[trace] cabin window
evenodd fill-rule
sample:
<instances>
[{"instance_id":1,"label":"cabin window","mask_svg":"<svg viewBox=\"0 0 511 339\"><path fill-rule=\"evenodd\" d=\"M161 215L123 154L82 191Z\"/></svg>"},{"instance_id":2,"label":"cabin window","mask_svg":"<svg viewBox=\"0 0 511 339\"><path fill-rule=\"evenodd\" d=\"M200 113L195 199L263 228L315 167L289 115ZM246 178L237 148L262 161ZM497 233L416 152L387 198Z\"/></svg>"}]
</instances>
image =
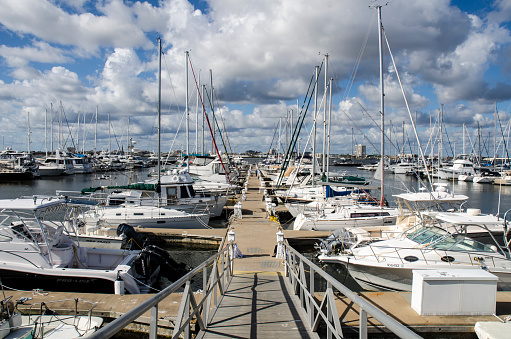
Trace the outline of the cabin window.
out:
<instances>
[{"instance_id":1,"label":"cabin window","mask_svg":"<svg viewBox=\"0 0 511 339\"><path fill-rule=\"evenodd\" d=\"M196 193L194 190L193 185L188 185L189 196L191 197L195 197Z\"/></svg>"},{"instance_id":2,"label":"cabin window","mask_svg":"<svg viewBox=\"0 0 511 339\"><path fill-rule=\"evenodd\" d=\"M116 213L116 216L121 216L121 213Z\"/></svg>"},{"instance_id":3,"label":"cabin window","mask_svg":"<svg viewBox=\"0 0 511 339\"><path fill-rule=\"evenodd\" d=\"M189 196L188 192L186 188L186 186L180 186L180 197L183 198L189 198Z\"/></svg>"},{"instance_id":4,"label":"cabin window","mask_svg":"<svg viewBox=\"0 0 511 339\"><path fill-rule=\"evenodd\" d=\"M386 216L390 216L389 212L365 212L363 213L351 213L350 216L352 218L362 218L371 217Z\"/></svg>"},{"instance_id":5,"label":"cabin window","mask_svg":"<svg viewBox=\"0 0 511 339\"><path fill-rule=\"evenodd\" d=\"M177 201L177 188L175 187L167 187L167 204L172 204L176 199Z\"/></svg>"},{"instance_id":6,"label":"cabin window","mask_svg":"<svg viewBox=\"0 0 511 339\"><path fill-rule=\"evenodd\" d=\"M111 206L115 206L120 205L124 203L125 203L125 198L116 197L116 198L111 197L108 202L108 205Z\"/></svg>"},{"instance_id":7,"label":"cabin window","mask_svg":"<svg viewBox=\"0 0 511 339\"><path fill-rule=\"evenodd\" d=\"M143 213L139 213L141 212L137 213L134 213L135 216L142 216L145 214Z\"/></svg>"}]
</instances>

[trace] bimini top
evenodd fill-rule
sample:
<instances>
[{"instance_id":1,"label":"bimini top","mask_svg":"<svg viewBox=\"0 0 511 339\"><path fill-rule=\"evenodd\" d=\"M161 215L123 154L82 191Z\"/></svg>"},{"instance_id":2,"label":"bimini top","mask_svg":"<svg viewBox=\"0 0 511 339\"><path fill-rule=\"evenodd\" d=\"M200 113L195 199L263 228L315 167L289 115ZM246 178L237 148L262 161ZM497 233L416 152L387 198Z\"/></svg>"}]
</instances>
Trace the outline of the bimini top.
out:
<instances>
[{"instance_id":1,"label":"bimini top","mask_svg":"<svg viewBox=\"0 0 511 339\"><path fill-rule=\"evenodd\" d=\"M431 213L431 216L438 220L454 225L477 225L481 226L486 225L503 225L503 219L493 215L489 214L477 214L478 209L470 209L465 212L449 212ZM423 214L428 214L428 211Z\"/></svg>"},{"instance_id":2,"label":"bimini top","mask_svg":"<svg viewBox=\"0 0 511 339\"><path fill-rule=\"evenodd\" d=\"M446 192L436 191L431 192L404 193L395 195L393 195L394 197L413 202L429 202L433 201L444 202L456 202L468 200L469 198L468 196L460 194L453 194Z\"/></svg>"},{"instance_id":3,"label":"bimini top","mask_svg":"<svg viewBox=\"0 0 511 339\"><path fill-rule=\"evenodd\" d=\"M0 199L0 209L19 210L30 210L34 211L48 208L53 206L60 205L66 203L66 200L58 197L38 197L34 196L33 198L4 199Z\"/></svg>"}]
</instances>

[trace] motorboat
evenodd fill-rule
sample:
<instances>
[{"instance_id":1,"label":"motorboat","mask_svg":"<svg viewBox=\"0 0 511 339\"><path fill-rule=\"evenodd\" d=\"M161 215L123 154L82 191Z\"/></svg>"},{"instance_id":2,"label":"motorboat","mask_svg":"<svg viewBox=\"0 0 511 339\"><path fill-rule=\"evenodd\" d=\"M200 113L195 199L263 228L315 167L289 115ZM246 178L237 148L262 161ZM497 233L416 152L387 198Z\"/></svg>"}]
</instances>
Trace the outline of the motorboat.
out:
<instances>
[{"instance_id":1,"label":"motorboat","mask_svg":"<svg viewBox=\"0 0 511 339\"><path fill-rule=\"evenodd\" d=\"M372 205L357 205L339 206L333 211L325 214L325 210L320 210L316 213L311 215L299 214L296 218L293 225L293 230L302 230L333 231L342 227L374 227L395 225L399 214L399 210L395 208L371 206Z\"/></svg>"},{"instance_id":2,"label":"motorboat","mask_svg":"<svg viewBox=\"0 0 511 339\"><path fill-rule=\"evenodd\" d=\"M184 265L176 263L166 252L153 246L147 247L142 250L132 250L89 248L82 246L76 241L75 210L66 199L58 197L34 197L0 200L0 238L2 242L0 278L4 286L24 290L41 289L46 291L112 293L120 294L129 293L133 294L146 293L159 286L161 275L174 282L187 272Z\"/></svg>"},{"instance_id":3,"label":"motorboat","mask_svg":"<svg viewBox=\"0 0 511 339\"><path fill-rule=\"evenodd\" d=\"M0 338L13 339L45 338L52 339L87 337L98 330L102 325L104 320L102 317L87 315L62 315L51 309L47 306L53 307L59 305L63 305L71 300L48 300L38 303L29 304L32 298L23 297L15 303L11 301L12 296L6 297L4 296L4 300L1 301L0 320ZM22 315L17 308L20 304L27 308L29 315ZM92 310L97 304L86 301L82 301L92 304L88 311L92 313ZM80 299L74 299L77 306Z\"/></svg>"},{"instance_id":4,"label":"motorboat","mask_svg":"<svg viewBox=\"0 0 511 339\"><path fill-rule=\"evenodd\" d=\"M59 151L56 151L56 155L47 157L42 161L40 161L40 168L42 169L41 176L46 176L71 175L74 174L74 168L72 160L70 159Z\"/></svg>"},{"instance_id":5,"label":"motorboat","mask_svg":"<svg viewBox=\"0 0 511 339\"><path fill-rule=\"evenodd\" d=\"M416 167L417 167L416 164L409 162L405 162L407 161L403 162L400 162L396 164L391 166L392 170L394 174L406 174L415 171Z\"/></svg>"},{"instance_id":6,"label":"motorboat","mask_svg":"<svg viewBox=\"0 0 511 339\"><path fill-rule=\"evenodd\" d=\"M124 223L138 227L145 228L192 229L207 228L210 216L209 212L199 213L190 213L172 208L152 206L128 206L122 205L111 207L107 207L100 205L96 206L80 215L80 219L89 227L112 227L116 228L119 225Z\"/></svg>"},{"instance_id":7,"label":"motorboat","mask_svg":"<svg viewBox=\"0 0 511 339\"><path fill-rule=\"evenodd\" d=\"M493 184L497 185L501 185L506 186L511 185L511 171L506 171L502 173L501 172L501 176L497 178L494 179Z\"/></svg>"},{"instance_id":8,"label":"motorboat","mask_svg":"<svg viewBox=\"0 0 511 339\"><path fill-rule=\"evenodd\" d=\"M445 180L457 180L460 175L473 176L477 173L475 173L474 164L470 160L464 159L455 159L452 166L445 167L441 167L437 170L436 175L439 178Z\"/></svg>"},{"instance_id":9,"label":"motorboat","mask_svg":"<svg viewBox=\"0 0 511 339\"><path fill-rule=\"evenodd\" d=\"M511 262L508 246L499 246L495 238L486 225L480 223L482 218L475 219L463 218L458 215L439 217L440 223L436 224L425 222L409 229L397 237L384 240L378 240L359 237L350 233L351 237L337 238L328 243L323 244L319 258L320 262L344 264L352 276L363 287L370 290L388 290L411 291L413 270L433 269L437 270L450 269L482 269L498 276L498 290L511 290ZM493 244L487 244L475 240L467 234L470 227L475 234L474 228L480 228L480 232L489 232L488 236L493 240ZM441 220L448 220L452 225L448 227Z\"/></svg>"},{"instance_id":10,"label":"motorboat","mask_svg":"<svg viewBox=\"0 0 511 339\"><path fill-rule=\"evenodd\" d=\"M82 190L82 194L89 194L88 197L92 200L100 201L104 208L123 206L127 208L130 207L160 207L170 209L174 209L194 214L209 213L212 217L216 217L220 216L227 201L227 188L223 191L216 191L212 193L202 188L200 194L194 190L195 182L185 170L179 171L175 170L167 174L161 176L159 186L156 178L142 182L125 185L111 185L88 188Z\"/></svg>"},{"instance_id":11,"label":"motorboat","mask_svg":"<svg viewBox=\"0 0 511 339\"><path fill-rule=\"evenodd\" d=\"M498 178L501 176L499 172L490 170L489 169L481 168L479 172L473 178L473 182L482 184L483 183L492 183Z\"/></svg>"}]
</instances>

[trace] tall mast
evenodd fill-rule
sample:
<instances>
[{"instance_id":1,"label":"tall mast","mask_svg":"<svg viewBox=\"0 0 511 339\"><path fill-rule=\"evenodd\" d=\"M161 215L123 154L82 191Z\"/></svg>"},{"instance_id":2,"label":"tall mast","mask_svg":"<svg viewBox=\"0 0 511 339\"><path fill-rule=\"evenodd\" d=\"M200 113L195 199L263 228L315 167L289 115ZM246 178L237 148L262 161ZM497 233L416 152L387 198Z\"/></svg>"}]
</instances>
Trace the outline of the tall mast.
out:
<instances>
[{"instance_id":1,"label":"tall mast","mask_svg":"<svg viewBox=\"0 0 511 339\"><path fill-rule=\"evenodd\" d=\"M204 114L202 116L202 155L205 155L205 117L206 111L207 110L203 109ZM204 96L206 88L206 87L205 83L202 87L202 93L203 102L202 104L204 108L204 104L205 96Z\"/></svg>"},{"instance_id":2,"label":"tall mast","mask_svg":"<svg viewBox=\"0 0 511 339\"><path fill-rule=\"evenodd\" d=\"M384 135L385 131L384 110L384 89L383 66L383 40L382 29L381 10L381 6L377 6L378 18L379 47L380 73L380 96L381 104L380 108L381 120L381 164L382 168L381 177L381 188L380 207L383 207L384 199L384 182L385 154Z\"/></svg>"},{"instance_id":3,"label":"tall mast","mask_svg":"<svg viewBox=\"0 0 511 339\"><path fill-rule=\"evenodd\" d=\"M495 111L494 116L495 114L495 118L494 143L494 155L493 164L494 170L496 166L497 156L497 103L495 100Z\"/></svg>"},{"instance_id":4,"label":"tall mast","mask_svg":"<svg viewBox=\"0 0 511 339\"><path fill-rule=\"evenodd\" d=\"M79 140L80 124L80 114L78 111L77 118L77 127L76 136L77 142L75 152L79 152Z\"/></svg>"},{"instance_id":5,"label":"tall mast","mask_svg":"<svg viewBox=\"0 0 511 339\"><path fill-rule=\"evenodd\" d=\"M48 111L49 110L45 109L45 138L44 136L45 144L45 157L48 157L48 153L47 136L47 119Z\"/></svg>"},{"instance_id":6,"label":"tall mast","mask_svg":"<svg viewBox=\"0 0 511 339\"><path fill-rule=\"evenodd\" d=\"M199 122L198 118L199 96L197 92L196 109L195 128L195 153L198 154L199 144ZM200 85L200 73L199 71L198 79L199 87Z\"/></svg>"},{"instance_id":7,"label":"tall mast","mask_svg":"<svg viewBox=\"0 0 511 339\"><path fill-rule=\"evenodd\" d=\"M188 102L189 98L188 85L188 61L189 53L187 50L185 53L185 79L186 93L185 97L186 103L185 102L186 120L186 151L188 158L190 154L189 149L189 111ZM190 159L187 159L187 170L189 170L189 167Z\"/></svg>"},{"instance_id":8,"label":"tall mast","mask_svg":"<svg viewBox=\"0 0 511 339\"><path fill-rule=\"evenodd\" d=\"M213 127L212 130L213 130L212 137L212 145L211 152L213 155L215 151L214 146L214 141L216 134L216 123L214 110L213 93L213 86L212 69L210 69L210 94L212 118Z\"/></svg>"},{"instance_id":9,"label":"tall mast","mask_svg":"<svg viewBox=\"0 0 511 339\"><path fill-rule=\"evenodd\" d=\"M313 130L312 151L312 184L314 187L314 183L316 168L316 127L317 115L318 109L317 111L318 83L318 72L319 66L315 66L315 100L314 113Z\"/></svg>"},{"instance_id":10,"label":"tall mast","mask_svg":"<svg viewBox=\"0 0 511 339\"><path fill-rule=\"evenodd\" d=\"M83 134L82 149L82 153L85 154L85 150L86 132L86 127L85 129L86 123L86 114L84 111L83 116Z\"/></svg>"},{"instance_id":11,"label":"tall mast","mask_svg":"<svg viewBox=\"0 0 511 339\"><path fill-rule=\"evenodd\" d=\"M326 123L327 107L326 103L327 99L327 91L328 85L327 87L328 65L328 54L326 54L325 57L325 66L324 97L324 101L323 99L324 104L323 125L323 144L322 165L322 172L325 173L326 171L326 128Z\"/></svg>"},{"instance_id":12,"label":"tall mast","mask_svg":"<svg viewBox=\"0 0 511 339\"><path fill-rule=\"evenodd\" d=\"M94 154L96 154L97 150L97 133L98 117L98 104L96 108L95 126L95 137L94 150Z\"/></svg>"},{"instance_id":13,"label":"tall mast","mask_svg":"<svg viewBox=\"0 0 511 339\"><path fill-rule=\"evenodd\" d=\"M132 155L131 154L130 147L130 129L129 131L130 125L130 119L128 116L127 129L127 146L128 156Z\"/></svg>"},{"instance_id":14,"label":"tall mast","mask_svg":"<svg viewBox=\"0 0 511 339\"><path fill-rule=\"evenodd\" d=\"M327 169L326 173L327 173L326 177L328 182L329 175L329 171L330 153L330 143L331 123L332 103L332 88L333 78L330 78L329 93L329 107L328 124L327 145Z\"/></svg>"},{"instance_id":15,"label":"tall mast","mask_svg":"<svg viewBox=\"0 0 511 339\"><path fill-rule=\"evenodd\" d=\"M108 112L108 130L109 134L108 132L109 138L109 152L111 155L112 150L111 145L111 134L110 117L110 112Z\"/></svg>"},{"instance_id":16,"label":"tall mast","mask_svg":"<svg viewBox=\"0 0 511 339\"><path fill-rule=\"evenodd\" d=\"M30 119L29 112L27 112L27 125L28 129L27 133L28 139L28 154L32 153L31 152L30 147L31 140L30 139L30 133L31 135L30 128Z\"/></svg>"},{"instance_id":17,"label":"tall mast","mask_svg":"<svg viewBox=\"0 0 511 339\"><path fill-rule=\"evenodd\" d=\"M157 127L158 133L158 152L157 170L158 174L157 179L157 184L159 185L161 181L161 57L162 51L161 38L158 38L158 62L159 66L158 71L158 129Z\"/></svg>"},{"instance_id":18,"label":"tall mast","mask_svg":"<svg viewBox=\"0 0 511 339\"><path fill-rule=\"evenodd\" d=\"M51 146L50 148L52 154L54 151L54 147L53 149L54 144L53 137L53 105L51 102L50 115L50 133Z\"/></svg>"},{"instance_id":19,"label":"tall mast","mask_svg":"<svg viewBox=\"0 0 511 339\"><path fill-rule=\"evenodd\" d=\"M465 123L463 123L462 131L463 133L462 132L463 136L463 154L467 154L465 152Z\"/></svg>"}]
</instances>

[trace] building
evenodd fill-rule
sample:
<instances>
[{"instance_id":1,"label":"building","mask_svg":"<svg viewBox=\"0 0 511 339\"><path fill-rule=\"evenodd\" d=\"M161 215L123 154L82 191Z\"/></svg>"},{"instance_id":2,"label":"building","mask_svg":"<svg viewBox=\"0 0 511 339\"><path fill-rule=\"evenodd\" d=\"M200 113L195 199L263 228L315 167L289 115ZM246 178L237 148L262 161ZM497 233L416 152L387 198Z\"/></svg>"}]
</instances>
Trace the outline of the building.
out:
<instances>
[{"instance_id":1,"label":"building","mask_svg":"<svg viewBox=\"0 0 511 339\"><path fill-rule=\"evenodd\" d=\"M355 156L358 158L362 158L366 157L366 145L359 144L355 146Z\"/></svg>"}]
</instances>

